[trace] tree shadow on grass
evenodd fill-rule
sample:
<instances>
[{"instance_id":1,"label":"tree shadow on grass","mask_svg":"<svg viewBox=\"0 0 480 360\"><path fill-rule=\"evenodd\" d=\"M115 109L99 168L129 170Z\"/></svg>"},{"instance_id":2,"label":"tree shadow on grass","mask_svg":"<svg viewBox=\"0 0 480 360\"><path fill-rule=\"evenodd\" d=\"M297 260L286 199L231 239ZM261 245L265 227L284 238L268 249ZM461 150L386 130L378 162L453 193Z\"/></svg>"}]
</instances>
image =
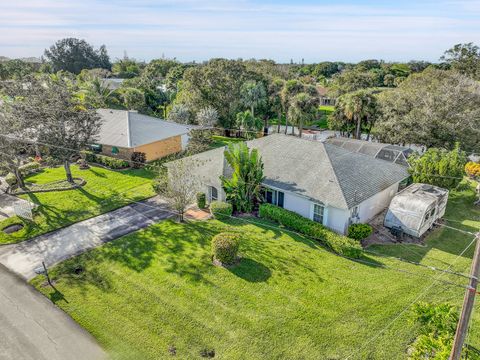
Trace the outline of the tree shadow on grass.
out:
<instances>
[{"instance_id":1,"label":"tree shadow on grass","mask_svg":"<svg viewBox=\"0 0 480 360\"><path fill-rule=\"evenodd\" d=\"M91 166L89 170L89 172L98 177L104 178L108 178L107 177L104 173L98 172L95 168Z\"/></svg>"},{"instance_id":2,"label":"tree shadow on grass","mask_svg":"<svg viewBox=\"0 0 480 360\"><path fill-rule=\"evenodd\" d=\"M123 237L104 246L100 252L96 252L95 255L97 261L109 261L119 263L128 268L136 272L141 272L150 266L153 262L158 245L158 241L145 232L140 231L133 234Z\"/></svg>"},{"instance_id":3,"label":"tree shadow on grass","mask_svg":"<svg viewBox=\"0 0 480 360\"><path fill-rule=\"evenodd\" d=\"M249 258L242 258L239 264L227 269L232 273L241 278L249 282L265 282L271 277L271 273L270 269L261 263Z\"/></svg>"}]
</instances>

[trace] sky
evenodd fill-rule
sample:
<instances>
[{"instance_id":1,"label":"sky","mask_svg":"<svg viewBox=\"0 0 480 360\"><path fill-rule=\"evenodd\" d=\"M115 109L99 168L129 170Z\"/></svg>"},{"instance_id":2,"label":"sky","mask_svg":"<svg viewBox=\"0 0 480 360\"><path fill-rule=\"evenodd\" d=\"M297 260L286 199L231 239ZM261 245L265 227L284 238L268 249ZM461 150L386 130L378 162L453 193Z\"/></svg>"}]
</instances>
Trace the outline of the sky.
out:
<instances>
[{"instance_id":1,"label":"sky","mask_svg":"<svg viewBox=\"0 0 480 360\"><path fill-rule=\"evenodd\" d=\"M123 58L125 51L129 57L147 61L159 57L176 58L182 61L201 61L216 57L270 59L280 62L300 62L339 61L354 62L372 58L393 61L423 60L438 61L443 52L456 43L469 42L480 44L480 0L447 0L425 1L402 0L388 1L365 0L359 1L349 0L331 1L287 0L273 1L241 0L237 1L219 0L39 0L0 0L0 56L15 57L40 57L45 49L59 39L66 37L83 38L96 47L105 44L112 59Z\"/></svg>"}]
</instances>

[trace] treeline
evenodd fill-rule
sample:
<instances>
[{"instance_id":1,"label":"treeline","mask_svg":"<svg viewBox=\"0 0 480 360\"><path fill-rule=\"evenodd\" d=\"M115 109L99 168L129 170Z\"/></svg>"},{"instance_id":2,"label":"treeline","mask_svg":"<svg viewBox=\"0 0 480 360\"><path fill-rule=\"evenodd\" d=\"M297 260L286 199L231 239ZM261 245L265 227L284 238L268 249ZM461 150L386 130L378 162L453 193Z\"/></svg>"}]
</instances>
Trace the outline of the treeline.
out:
<instances>
[{"instance_id":1,"label":"treeline","mask_svg":"<svg viewBox=\"0 0 480 360\"><path fill-rule=\"evenodd\" d=\"M105 46L96 49L81 39L62 39L46 50L41 64L29 64L16 59L0 63L0 79L5 80L16 80L32 74L47 74L69 80L75 96L88 107L129 109L183 123L207 125L224 128L227 135L234 133L252 136L268 125L295 125L301 134L304 126L328 127L353 137L372 136L383 141L401 144L411 143L452 148L457 140L468 148L479 148L479 106L478 81L480 77L480 50L473 44L459 44L446 51L437 64L421 61L412 61L404 63L367 60L355 64L339 62L324 62L313 64L278 64L270 60L238 60L216 59L201 63L182 63L174 59L156 59L146 63L127 57L111 62ZM325 114L319 107L322 97L332 98L336 105L334 113L322 124Z\"/></svg>"}]
</instances>

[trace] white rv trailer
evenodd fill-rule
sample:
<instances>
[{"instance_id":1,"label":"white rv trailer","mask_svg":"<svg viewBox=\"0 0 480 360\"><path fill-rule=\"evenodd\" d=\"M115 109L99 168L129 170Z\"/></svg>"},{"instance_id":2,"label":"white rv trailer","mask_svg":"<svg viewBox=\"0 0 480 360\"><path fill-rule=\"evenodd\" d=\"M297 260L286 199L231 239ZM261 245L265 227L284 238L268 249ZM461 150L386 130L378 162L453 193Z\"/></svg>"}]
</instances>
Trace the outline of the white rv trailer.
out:
<instances>
[{"instance_id":1,"label":"white rv trailer","mask_svg":"<svg viewBox=\"0 0 480 360\"><path fill-rule=\"evenodd\" d=\"M407 234L416 237L420 237L434 225L435 221L442 217L445 212L448 199L448 190L428 184L416 183L406 188L394 196L390 204L384 220L384 226L393 230Z\"/></svg>"}]
</instances>

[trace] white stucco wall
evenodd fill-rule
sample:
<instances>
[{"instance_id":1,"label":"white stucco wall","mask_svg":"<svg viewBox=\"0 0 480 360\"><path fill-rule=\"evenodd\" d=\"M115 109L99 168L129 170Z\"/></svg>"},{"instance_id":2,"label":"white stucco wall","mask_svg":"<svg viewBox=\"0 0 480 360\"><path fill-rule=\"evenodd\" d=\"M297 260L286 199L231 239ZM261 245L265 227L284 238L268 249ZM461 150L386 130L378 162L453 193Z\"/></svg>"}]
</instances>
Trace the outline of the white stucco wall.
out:
<instances>
[{"instance_id":1,"label":"white stucco wall","mask_svg":"<svg viewBox=\"0 0 480 360\"><path fill-rule=\"evenodd\" d=\"M182 150L185 150L188 145L189 140L189 136L188 134L184 134L182 135L181 136L181 142Z\"/></svg>"},{"instance_id":2,"label":"white stucco wall","mask_svg":"<svg viewBox=\"0 0 480 360\"><path fill-rule=\"evenodd\" d=\"M327 223L325 223L326 226L335 231L342 234L346 233L346 230L348 226L349 216L350 218L350 213L348 210L335 208L329 206L327 209L328 214L327 219Z\"/></svg>"},{"instance_id":3,"label":"white stucco wall","mask_svg":"<svg viewBox=\"0 0 480 360\"><path fill-rule=\"evenodd\" d=\"M311 218L311 203L308 199L298 196L297 195L279 190L284 192L284 208L288 210L293 211L307 218Z\"/></svg>"},{"instance_id":4,"label":"white stucco wall","mask_svg":"<svg viewBox=\"0 0 480 360\"><path fill-rule=\"evenodd\" d=\"M278 189L272 187L270 188L284 192L284 208L288 210L293 211L309 219L313 220L313 205L316 203L304 197ZM350 211L336 208L326 205L324 208L324 220L323 225L339 233L345 233L350 215Z\"/></svg>"},{"instance_id":5,"label":"white stucco wall","mask_svg":"<svg viewBox=\"0 0 480 360\"><path fill-rule=\"evenodd\" d=\"M399 183L396 183L377 194L359 204L359 218L357 222L363 223L367 222L382 211L387 207L388 207L392 199L398 191Z\"/></svg>"}]
</instances>

